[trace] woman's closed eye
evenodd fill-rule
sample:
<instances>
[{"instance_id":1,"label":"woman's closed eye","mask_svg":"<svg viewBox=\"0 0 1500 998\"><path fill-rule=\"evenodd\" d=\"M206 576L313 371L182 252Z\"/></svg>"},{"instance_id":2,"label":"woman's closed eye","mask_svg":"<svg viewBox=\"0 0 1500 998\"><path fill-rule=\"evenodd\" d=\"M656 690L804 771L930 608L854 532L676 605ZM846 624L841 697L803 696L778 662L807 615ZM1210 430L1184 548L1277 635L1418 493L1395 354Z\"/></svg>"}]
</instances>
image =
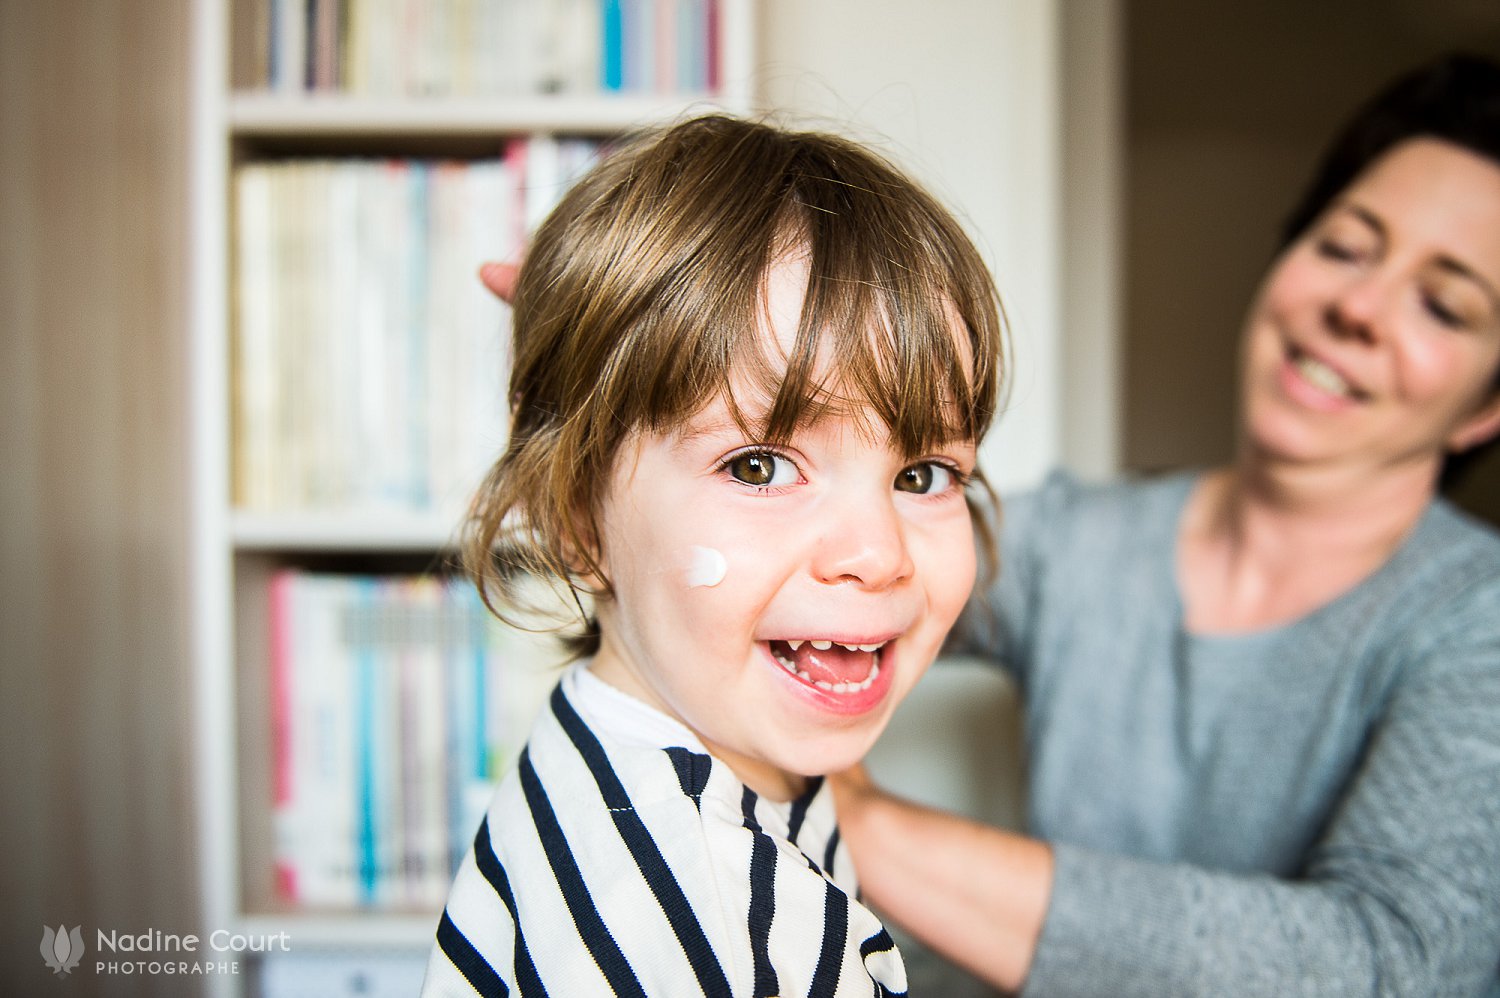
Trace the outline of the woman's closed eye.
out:
<instances>
[{"instance_id":1,"label":"woman's closed eye","mask_svg":"<svg viewBox=\"0 0 1500 998\"><path fill-rule=\"evenodd\" d=\"M1448 328L1457 329L1464 327L1468 324L1458 308L1452 306L1439 295L1428 292L1422 295L1422 303L1427 312L1440 324Z\"/></svg>"},{"instance_id":2,"label":"woman's closed eye","mask_svg":"<svg viewBox=\"0 0 1500 998\"><path fill-rule=\"evenodd\" d=\"M1357 232L1325 233L1314 242L1315 252L1322 258L1337 263L1363 264L1369 262L1381 252L1379 244L1366 235Z\"/></svg>"},{"instance_id":3,"label":"woman's closed eye","mask_svg":"<svg viewBox=\"0 0 1500 998\"><path fill-rule=\"evenodd\" d=\"M1317 241L1316 246L1317 253L1324 258L1341 262L1348 262L1357 259L1357 251L1352 247L1344 243L1331 239L1325 238Z\"/></svg>"},{"instance_id":4,"label":"woman's closed eye","mask_svg":"<svg viewBox=\"0 0 1500 998\"><path fill-rule=\"evenodd\" d=\"M1472 278L1442 266L1431 269L1424 277L1419 288L1422 308L1440 325L1455 330L1476 329L1493 322L1496 314L1494 298L1485 293Z\"/></svg>"}]
</instances>

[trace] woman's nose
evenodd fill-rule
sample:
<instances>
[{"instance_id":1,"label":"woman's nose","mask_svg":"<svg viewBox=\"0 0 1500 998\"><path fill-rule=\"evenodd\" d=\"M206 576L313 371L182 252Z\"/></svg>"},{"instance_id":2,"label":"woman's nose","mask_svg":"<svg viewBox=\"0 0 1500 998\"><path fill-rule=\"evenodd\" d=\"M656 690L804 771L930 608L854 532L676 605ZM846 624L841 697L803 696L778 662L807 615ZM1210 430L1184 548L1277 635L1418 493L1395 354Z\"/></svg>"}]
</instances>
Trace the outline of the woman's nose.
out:
<instances>
[{"instance_id":1,"label":"woman's nose","mask_svg":"<svg viewBox=\"0 0 1500 998\"><path fill-rule=\"evenodd\" d=\"M831 584L852 583L874 591L885 590L910 577L914 570L907 542L906 526L891 500L889 490L884 500L843 503L826 511L827 523L815 549L813 571L820 581Z\"/></svg>"},{"instance_id":2,"label":"woman's nose","mask_svg":"<svg viewBox=\"0 0 1500 998\"><path fill-rule=\"evenodd\" d=\"M1326 319L1329 327L1335 334L1372 343L1379 337L1387 318L1392 289L1388 280L1380 272L1367 272L1351 279L1336 291L1326 307Z\"/></svg>"}]
</instances>

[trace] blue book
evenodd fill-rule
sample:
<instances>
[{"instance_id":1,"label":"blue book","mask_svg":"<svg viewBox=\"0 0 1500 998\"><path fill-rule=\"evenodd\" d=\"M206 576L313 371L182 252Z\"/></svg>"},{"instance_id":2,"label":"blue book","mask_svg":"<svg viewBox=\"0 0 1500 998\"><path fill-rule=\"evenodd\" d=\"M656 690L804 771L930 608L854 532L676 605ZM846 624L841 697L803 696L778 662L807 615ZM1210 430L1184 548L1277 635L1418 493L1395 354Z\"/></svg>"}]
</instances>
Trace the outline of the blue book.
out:
<instances>
[{"instance_id":1,"label":"blue book","mask_svg":"<svg viewBox=\"0 0 1500 998\"><path fill-rule=\"evenodd\" d=\"M448 583L446 598L452 608L450 612L466 622L464 640L453 643L444 649L447 672L448 715L447 738L449 749L447 801L449 826L450 874L456 871L471 842L488 799L488 792L481 789L491 780L486 718L489 699L485 637L486 620L477 595L468 585L455 580Z\"/></svg>"},{"instance_id":2,"label":"blue book","mask_svg":"<svg viewBox=\"0 0 1500 998\"><path fill-rule=\"evenodd\" d=\"M381 792L378 766L381 749L377 742L386 732L376 730L377 721L381 664L371 635L367 633L351 650L354 656L355 756L358 771L356 860L359 897L363 904L374 904L380 877L377 827ZM368 578L349 580L355 592L355 605L367 620L376 596L376 582Z\"/></svg>"},{"instance_id":3,"label":"blue book","mask_svg":"<svg viewBox=\"0 0 1500 998\"><path fill-rule=\"evenodd\" d=\"M624 15L621 0L602 0L602 43L601 47L602 63L601 81L604 89L610 91L620 91L624 85Z\"/></svg>"}]
</instances>

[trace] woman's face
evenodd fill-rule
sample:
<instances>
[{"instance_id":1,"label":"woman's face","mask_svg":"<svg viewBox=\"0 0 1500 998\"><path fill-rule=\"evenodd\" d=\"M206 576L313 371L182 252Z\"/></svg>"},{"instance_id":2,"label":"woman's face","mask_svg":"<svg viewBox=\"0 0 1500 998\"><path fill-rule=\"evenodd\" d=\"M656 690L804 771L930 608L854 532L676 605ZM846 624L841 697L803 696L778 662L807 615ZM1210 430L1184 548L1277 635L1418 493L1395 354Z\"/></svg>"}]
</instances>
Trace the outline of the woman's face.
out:
<instances>
[{"instance_id":1,"label":"woman's face","mask_svg":"<svg viewBox=\"0 0 1500 998\"><path fill-rule=\"evenodd\" d=\"M1478 444L1500 430L1500 395L1494 388L1500 361L1500 166L1452 144L1419 138L1394 147L1359 176L1271 269L1248 316L1244 347L1244 432L1252 454L1297 462L1362 465L1372 471L1395 466L1430 466L1434 476L1444 454Z\"/></svg>"}]
</instances>

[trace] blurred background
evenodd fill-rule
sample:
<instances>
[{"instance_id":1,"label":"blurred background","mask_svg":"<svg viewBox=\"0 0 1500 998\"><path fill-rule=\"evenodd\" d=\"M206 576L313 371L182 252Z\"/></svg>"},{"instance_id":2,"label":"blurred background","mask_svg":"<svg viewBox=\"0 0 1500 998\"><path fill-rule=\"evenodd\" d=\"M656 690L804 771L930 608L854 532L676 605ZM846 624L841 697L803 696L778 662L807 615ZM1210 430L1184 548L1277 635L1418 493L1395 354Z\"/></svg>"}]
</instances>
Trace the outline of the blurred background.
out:
<instances>
[{"instance_id":1,"label":"blurred background","mask_svg":"<svg viewBox=\"0 0 1500 998\"><path fill-rule=\"evenodd\" d=\"M95 928L186 933L299 926L296 912L262 900L269 819L249 818L269 764L245 764L268 744L242 669L245 587L281 566L359 568L367 555L330 541L256 540L236 531L229 495L227 350L214 345L232 324L230 170L290 153L466 156L495 136L557 127L555 104L536 123L456 119L444 133L418 127L396 136L291 118L257 126L224 38L262 9L248 0L0 0L0 766L0 993L135 995L298 991L265 975L230 981L94 973ZM1500 7L1491 0L1266 0L1255 4L1174 0L727 0L720 93L734 108L847 132L878 145L958 210L994 266L1017 338L1012 406L984 455L991 477L1007 489L1024 487L1058 464L1092 477L1200 466L1226 459L1232 447L1235 347L1241 317L1318 150L1353 106L1393 73L1452 47L1500 57ZM984 669L957 664L934 675L876 752L875 770L916 795L1000 822L1019 816L1007 691ZM306 975L303 994L381 993L379 962L430 918L348 922L305 932L355 953L325 985ZM38 955L44 927L81 925L88 953L69 977L53 974ZM1472 474L1456 499L1500 523L1500 460ZM411 562L432 537L391 541L382 569ZM362 985L346 971L371 967ZM479 261L460 259L465 281Z\"/></svg>"}]
</instances>

